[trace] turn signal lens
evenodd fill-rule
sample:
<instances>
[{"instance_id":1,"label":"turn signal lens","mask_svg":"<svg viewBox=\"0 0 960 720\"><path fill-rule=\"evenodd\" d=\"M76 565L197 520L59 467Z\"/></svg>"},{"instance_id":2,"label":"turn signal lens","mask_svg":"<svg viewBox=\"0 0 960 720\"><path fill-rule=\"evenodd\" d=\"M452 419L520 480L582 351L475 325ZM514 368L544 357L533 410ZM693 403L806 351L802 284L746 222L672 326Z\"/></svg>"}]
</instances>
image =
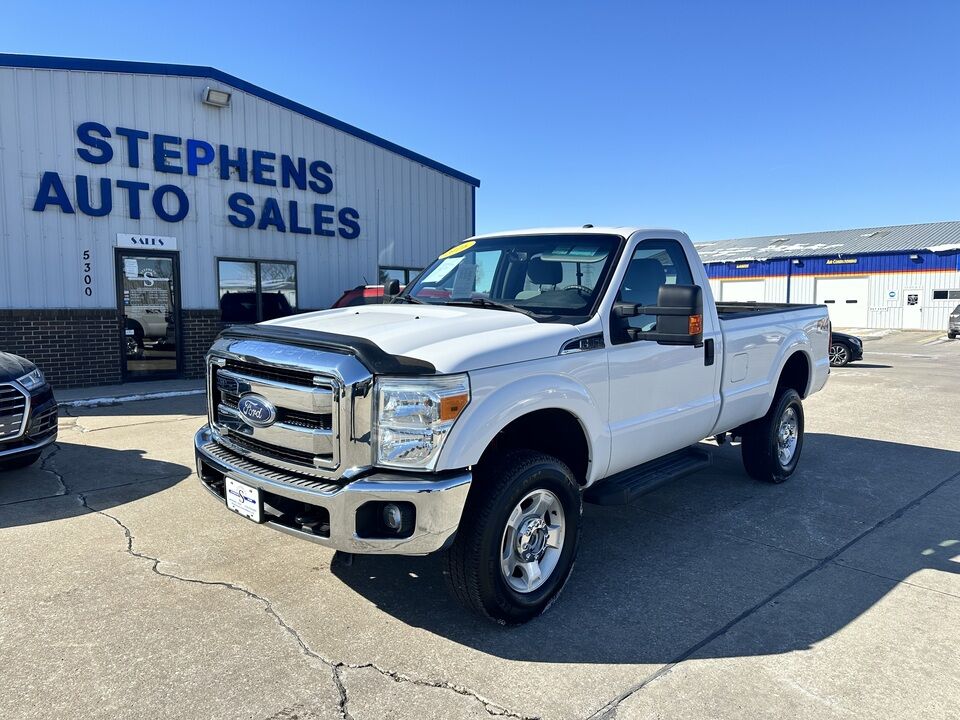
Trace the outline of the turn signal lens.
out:
<instances>
[{"instance_id":1,"label":"turn signal lens","mask_svg":"<svg viewBox=\"0 0 960 720\"><path fill-rule=\"evenodd\" d=\"M442 397L440 403L440 410L439 417L441 421L448 421L456 419L462 411L468 402L469 398L468 394L462 394L458 395Z\"/></svg>"},{"instance_id":2,"label":"turn signal lens","mask_svg":"<svg viewBox=\"0 0 960 720\"><path fill-rule=\"evenodd\" d=\"M690 315L688 323L688 335L697 335L703 333L703 320L702 315Z\"/></svg>"}]
</instances>

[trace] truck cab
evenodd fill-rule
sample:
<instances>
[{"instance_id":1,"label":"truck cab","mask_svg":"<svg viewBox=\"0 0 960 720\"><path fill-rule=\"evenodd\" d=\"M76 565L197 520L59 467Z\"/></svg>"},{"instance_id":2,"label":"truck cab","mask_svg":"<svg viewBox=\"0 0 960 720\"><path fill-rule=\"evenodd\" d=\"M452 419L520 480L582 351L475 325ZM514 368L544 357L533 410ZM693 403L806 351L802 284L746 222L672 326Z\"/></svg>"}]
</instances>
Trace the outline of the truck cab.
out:
<instances>
[{"instance_id":1,"label":"truck cab","mask_svg":"<svg viewBox=\"0 0 960 720\"><path fill-rule=\"evenodd\" d=\"M803 398L823 387L828 375L829 322L824 306L714 302L704 268L688 236L676 230L590 227L527 230L473 237L448 249L389 303L304 314L224 331L208 355L209 421L195 441L199 478L227 507L255 521L346 552L416 554L444 551L455 594L469 608L500 623L521 623L542 612L562 589L576 556L582 501L609 504L641 502L643 494L706 466L711 455L696 445L706 437L741 441L746 472L761 481L782 482L795 472L803 442Z\"/></svg>"}]
</instances>

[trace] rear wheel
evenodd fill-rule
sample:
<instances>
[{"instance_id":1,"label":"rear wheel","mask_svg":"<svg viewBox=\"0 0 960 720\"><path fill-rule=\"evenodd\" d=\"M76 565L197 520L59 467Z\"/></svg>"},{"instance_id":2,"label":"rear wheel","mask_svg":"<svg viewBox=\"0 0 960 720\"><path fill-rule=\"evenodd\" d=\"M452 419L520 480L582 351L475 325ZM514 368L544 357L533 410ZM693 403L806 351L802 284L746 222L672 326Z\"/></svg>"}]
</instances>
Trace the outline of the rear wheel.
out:
<instances>
[{"instance_id":1,"label":"rear wheel","mask_svg":"<svg viewBox=\"0 0 960 720\"><path fill-rule=\"evenodd\" d=\"M849 349L844 343L834 342L829 349L829 360L831 366L840 367L847 365L850 361L851 354Z\"/></svg>"},{"instance_id":2,"label":"rear wheel","mask_svg":"<svg viewBox=\"0 0 960 720\"><path fill-rule=\"evenodd\" d=\"M745 469L751 477L765 482L780 483L792 476L798 463L803 444L804 418L801 398L794 389L781 389L768 412L764 417L749 424L743 430L741 450Z\"/></svg>"},{"instance_id":3,"label":"rear wheel","mask_svg":"<svg viewBox=\"0 0 960 720\"><path fill-rule=\"evenodd\" d=\"M949 331L947 335L948 335L948 339L956 339L958 335L959 334L955 331Z\"/></svg>"},{"instance_id":4,"label":"rear wheel","mask_svg":"<svg viewBox=\"0 0 960 720\"><path fill-rule=\"evenodd\" d=\"M562 590L573 567L579 538L582 506L579 488L570 469L554 457L531 451L514 451L486 467L478 467L473 490L465 508L455 542L446 555L448 577L454 596L469 609L501 624L521 624L543 613Z\"/></svg>"}]
</instances>

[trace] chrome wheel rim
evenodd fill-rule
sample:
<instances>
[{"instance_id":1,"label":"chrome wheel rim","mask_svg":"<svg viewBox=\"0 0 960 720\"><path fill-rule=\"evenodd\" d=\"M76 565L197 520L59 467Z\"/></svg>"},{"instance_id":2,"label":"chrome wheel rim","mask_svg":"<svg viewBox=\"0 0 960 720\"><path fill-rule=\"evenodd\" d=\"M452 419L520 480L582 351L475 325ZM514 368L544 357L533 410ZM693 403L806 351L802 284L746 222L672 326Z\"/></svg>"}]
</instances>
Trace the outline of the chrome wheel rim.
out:
<instances>
[{"instance_id":1,"label":"chrome wheel rim","mask_svg":"<svg viewBox=\"0 0 960 720\"><path fill-rule=\"evenodd\" d=\"M837 344L830 347L829 354L829 360L831 365L841 365L846 362L848 355L847 349L842 345Z\"/></svg>"},{"instance_id":2,"label":"chrome wheel rim","mask_svg":"<svg viewBox=\"0 0 960 720\"><path fill-rule=\"evenodd\" d=\"M795 454L798 443L799 429L799 417L794 407L788 407L783 413L781 417L777 433L778 457L781 466L786 467L792 460Z\"/></svg>"},{"instance_id":3,"label":"chrome wheel rim","mask_svg":"<svg viewBox=\"0 0 960 720\"><path fill-rule=\"evenodd\" d=\"M548 580L558 565L565 537L565 514L559 498L550 490L538 489L530 492L516 505L507 520L501 543L501 571L504 579L512 590L524 594L534 592Z\"/></svg>"}]
</instances>

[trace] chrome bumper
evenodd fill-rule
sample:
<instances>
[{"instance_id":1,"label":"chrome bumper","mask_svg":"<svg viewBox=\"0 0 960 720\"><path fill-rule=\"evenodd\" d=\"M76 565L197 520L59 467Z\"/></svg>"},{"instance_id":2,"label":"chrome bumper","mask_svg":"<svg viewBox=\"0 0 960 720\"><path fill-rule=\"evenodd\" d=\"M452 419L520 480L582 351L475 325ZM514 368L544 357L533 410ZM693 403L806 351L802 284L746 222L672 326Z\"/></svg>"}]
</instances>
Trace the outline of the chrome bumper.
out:
<instances>
[{"instance_id":1,"label":"chrome bumper","mask_svg":"<svg viewBox=\"0 0 960 720\"><path fill-rule=\"evenodd\" d=\"M206 424L196 433L194 441L198 475L202 485L216 497L225 502L222 490L218 490L222 477L228 477L268 493L326 510L329 514L329 535L321 535L283 523L278 517L266 516L264 523L278 530L339 550L349 553L423 555L442 549L452 540L458 525L473 476L469 471L419 478L405 474L380 472L343 484L295 475L244 458L216 443L210 427ZM361 537L357 532L357 510L368 502L409 502L415 506L415 527L409 537Z\"/></svg>"},{"instance_id":2,"label":"chrome bumper","mask_svg":"<svg viewBox=\"0 0 960 720\"><path fill-rule=\"evenodd\" d=\"M3 443L0 443L0 458L18 455L41 449L55 442L57 438L57 433L55 432L49 436L37 442L25 445L21 445L14 448L10 448L4 449Z\"/></svg>"}]
</instances>

